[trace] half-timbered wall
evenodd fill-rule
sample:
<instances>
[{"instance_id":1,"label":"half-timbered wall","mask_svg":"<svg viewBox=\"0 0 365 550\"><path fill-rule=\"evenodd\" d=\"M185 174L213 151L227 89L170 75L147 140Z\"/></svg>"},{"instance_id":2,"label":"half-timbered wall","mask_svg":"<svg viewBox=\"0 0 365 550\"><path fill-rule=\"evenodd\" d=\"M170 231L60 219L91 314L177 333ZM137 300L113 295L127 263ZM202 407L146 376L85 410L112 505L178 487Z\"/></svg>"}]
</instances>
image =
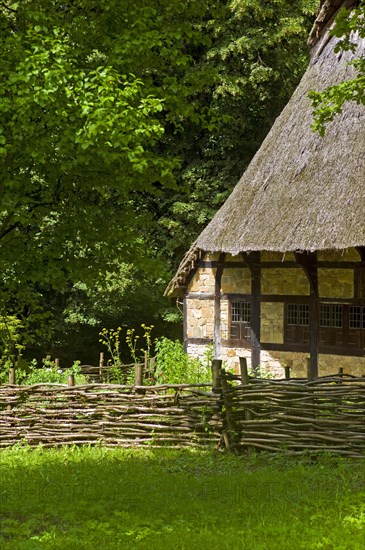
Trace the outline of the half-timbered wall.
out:
<instances>
[{"instance_id":1,"label":"half-timbered wall","mask_svg":"<svg viewBox=\"0 0 365 550\"><path fill-rule=\"evenodd\" d=\"M207 345L211 345L214 340L219 340L219 346L215 348L220 358L227 362L228 366L238 369L240 355L251 359L251 345L249 315L253 304L252 287L252 271L244 255L237 256L213 254L204 256L199 265L191 275L184 300L185 322L185 345L188 353L194 356L203 356ZM320 375L334 373L341 365L346 372L358 375L365 375L365 260L355 248L342 251L321 251L316 257L319 309L319 349L318 362ZM262 370L281 378L285 364L293 364L292 376L305 376L309 351L309 320L311 284L305 270L292 253L284 254L263 251L260 256L260 366ZM220 314L218 327L214 309L218 306ZM217 280L220 291L217 296Z\"/></svg>"}]
</instances>

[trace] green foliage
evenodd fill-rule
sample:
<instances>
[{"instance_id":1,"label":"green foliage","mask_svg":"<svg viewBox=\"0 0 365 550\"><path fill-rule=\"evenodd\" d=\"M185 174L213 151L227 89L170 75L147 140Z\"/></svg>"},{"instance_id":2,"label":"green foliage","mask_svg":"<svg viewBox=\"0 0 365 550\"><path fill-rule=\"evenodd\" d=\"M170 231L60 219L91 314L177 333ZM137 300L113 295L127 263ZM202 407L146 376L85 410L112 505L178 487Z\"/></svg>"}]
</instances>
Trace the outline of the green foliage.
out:
<instances>
[{"instance_id":1,"label":"green foliage","mask_svg":"<svg viewBox=\"0 0 365 550\"><path fill-rule=\"evenodd\" d=\"M163 289L183 252L225 199L293 90L307 63L305 38L317 0L251 0L182 2L178 0L142 0L136 3L112 0L68 2L57 0L10 0L0 4L0 59L2 70L0 85L0 166L2 177L0 188L0 307L8 314L18 314L32 340L26 356L40 357L44 347L61 357L67 353L79 357L91 348L101 327L140 325L141 318L156 326L157 334L165 334L171 322L179 322L179 315L162 301Z\"/></svg>"},{"instance_id":2,"label":"green foliage","mask_svg":"<svg viewBox=\"0 0 365 550\"><path fill-rule=\"evenodd\" d=\"M173 341L165 337L161 337L155 341L156 357L156 368L155 377L158 384L183 384L207 382L211 382L210 357L210 351L207 352L206 360L203 362L199 359L191 357L184 352L183 344L179 340Z\"/></svg>"},{"instance_id":3,"label":"green foliage","mask_svg":"<svg viewBox=\"0 0 365 550\"><path fill-rule=\"evenodd\" d=\"M0 547L4 550L61 550L69 548L73 550L116 549L151 550L189 549L242 550L321 550L363 550L364 532L364 460L348 460L328 456L316 459L310 456L299 459L263 453L240 457L212 452L139 449L108 449L98 446L94 448L31 449L19 447L0 451Z\"/></svg>"},{"instance_id":4,"label":"green foliage","mask_svg":"<svg viewBox=\"0 0 365 550\"><path fill-rule=\"evenodd\" d=\"M120 337L122 329L123 328L119 327L116 330L103 328L99 334L100 337L99 342L103 344L107 349L109 356L108 362L109 368L109 373L108 382L113 383L121 384L128 383L133 383L133 371L126 373L122 370L123 363L121 355L121 344Z\"/></svg>"},{"instance_id":5,"label":"green foliage","mask_svg":"<svg viewBox=\"0 0 365 550\"><path fill-rule=\"evenodd\" d=\"M23 331L24 327L23 323L15 316L0 316L0 382L5 381L8 376L9 367L15 367L21 358L25 346L24 343L24 335Z\"/></svg>"},{"instance_id":6,"label":"green foliage","mask_svg":"<svg viewBox=\"0 0 365 550\"><path fill-rule=\"evenodd\" d=\"M212 71L211 79L202 92L196 95L196 100L210 117L208 125L193 126L187 125L180 131L178 144L174 139L170 142L184 160L178 181L182 183L182 192L166 190L163 200L153 201L159 215L161 245L169 254L174 253L180 258L186 248L187 240L192 242L227 197L263 140L275 119L288 100L306 67L308 60L306 37L318 5L318 0L286 1L235 0L230 2L218 2L213 15L201 27L210 39L210 45L203 49L197 60L196 74L205 67L210 67Z\"/></svg>"},{"instance_id":7,"label":"green foliage","mask_svg":"<svg viewBox=\"0 0 365 550\"><path fill-rule=\"evenodd\" d=\"M129 247L136 244L135 253L143 240L136 229L146 226L146 212L137 213L139 193L155 194L164 187L173 185L173 171L177 164L176 156L166 155L158 144L164 135L167 115L165 83L156 85L154 76L159 67L177 65L176 47L181 38L197 41L190 21L178 38L167 23L177 17L180 25L186 14L180 15L180 4L172 5L157 22L149 18L158 12L148 0L133 6L126 2L116 3L112 0L100 3L82 2L76 5L44 0L31 1L2 4L0 60L3 68L0 86L0 165L2 173L0 213L0 240L3 301L19 311L32 300L42 301L42 292L52 289L64 290L70 281L91 281L121 256L128 260ZM166 47L162 62L161 51L154 51L171 30L175 48ZM173 108L189 104L181 99ZM151 21L151 32L146 32L147 21ZM199 18L199 10L191 11Z\"/></svg>"},{"instance_id":8,"label":"green foliage","mask_svg":"<svg viewBox=\"0 0 365 550\"><path fill-rule=\"evenodd\" d=\"M134 384L134 372L132 368L128 373L123 366L121 347L121 336L122 328L118 327L116 330L103 328L99 334L100 337L99 342L103 344L107 349L109 356L108 363L110 376L109 381L115 383ZM151 333L153 329L153 325L149 326L143 323L141 327L143 331L143 336L136 334L135 328L130 328L126 329L125 341L131 357L134 363L141 363L145 358L149 359L151 356L152 340ZM144 340L144 348L139 347L140 338Z\"/></svg>"},{"instance_id":9,"label":"green foliage","mask_svg":"<svg viewBox=\"0 0 365 550\"><path fill-rule=\"evenodd\" d=\"M68 369L60 369L51 358L49 355L42 360L42 366L38 368L36 361L33 361L26 370L18 373L18 378L17 382L26 385L30 385L42 383L51 383L67 384L69 375L74 375L76 384L84 384L88 383L88 378L80 373L79 361L74 362L73 366Z\"/></svg>"},{"instance_id":10,"label":"green foliage","mask_svg":"<svg viewBox=\"0 0 365 550\"><path fill-rule=\"evenodd\" d=\"M151 356L151 351L153 343L151 334L154 327L154 325L147 326L144 322L140 325L144 332L142 337L144 338L145 342L145 348L141 348L141 352L143 352L144 356L147 360L149 360Z\"/></svg>"},{"instance_id":11,"label":"green foliage","mask_svg":"<svg viewBox=\"0 0 365 550\"><path fill-rule=\"evenodd\" d=\"M314 109L312 128L322 136L324 135L328 124L333 121L337 114L341 114L345 103L349 101L354 101L359 104L365 105L365 59L362 57L354 60L350 63L355 69L357 74L355 78L343 82L337 85L329 87L322 92L312 90L309 95L312 101ZM336 23L334 28L332 34L340 39L335 48L335 52L350 50L356 55L357 46L353 40L355 32L360 38L365 39L365 5L363 1L359 7L350 12L344 8L341 9L336 19Z\"/></svg>"},{"instance_id":12,"label":"green foliage","mask_svg":"<svg viewBox=\"0 0 365 550\"><path fill-rule=\"evenodd\" d=\"M103 328L99 334L100 337L99 342L103 344L107 349L110 355L109 363L119 367L122 363L120 353L120 334L123 328L119 327L116 330Z\"/></svg>"},{"instance_id":13,"label":"green foliage","mask_svg":"<svg viewBox=\"0 0 365 550\"><path fill-rule=\"evenodd\" d=\"M138 341L140 337L140 336L135 334L135 329L133 328L128 328L126 334L126 343L129 349L132 358L135 363L139 362L142 358L138 358Z\"/></svg>"}]
</instances>

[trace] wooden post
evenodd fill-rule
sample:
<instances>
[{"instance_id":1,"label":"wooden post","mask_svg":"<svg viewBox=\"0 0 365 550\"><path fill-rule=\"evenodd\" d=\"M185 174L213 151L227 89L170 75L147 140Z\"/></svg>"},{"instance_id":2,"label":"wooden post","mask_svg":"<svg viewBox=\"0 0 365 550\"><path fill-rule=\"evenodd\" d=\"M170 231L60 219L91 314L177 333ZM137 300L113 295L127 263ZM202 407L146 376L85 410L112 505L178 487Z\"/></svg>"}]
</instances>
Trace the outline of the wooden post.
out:
<instances>
[{"instance_id":1,"label":"wooden post","mask_svg":"<svg viewBox=\"0 0 365 550\"><path fill-rule=\"evenodd\" d=\"M340 380L337 382L340 384L342 384L342 380L344 372L344 371L343 367L339 367L339 371L338 373Z\"/></svg>"},{"instance_id":2,"label":"wooden post","mask_svg":"<svg viewBox=\"0 0 365 550\"><path fill-rule=\"evenodd\" d=\"M100 352L99 361L99 374L100 382L103 382L104 380L103 374L104 362L104 352Z\"/></svg>"},{"instance_id":3,"label":"wooden post","mask_svg":"<svg viewBox=\"0 0 365 550\"><path fill-rule=\"evenodd\" d=\"M221 353L221 295L221 282L223 271L223 267L218 266L216 270L215 279L214 304L214 319L213 340L214 356L216 359L220 357Z\"/></svg>"},{"instance_id":4,"label":"wooden post","mask_svg":"<svg viewBox=\"0 0 365 550\"><path fill-rule=\"evenodd\" d=\"M287 364L284 366L285 374L285 378L286 380L290 380L290 371L293 365L293 361L292 360L288 360Z\"/></svg>"},{"instance_id":5,"label":"wooden post","mask_svg":"<svg viewBox=\"0 0 365 550\"><path fill-rule=\"evenodd\" d=\"M60 366L60 362L59 358L55 358L54 363L57 370L58 370Z\"/></svg>"},{"instance_id":6,"label":"wooden post","mask_svg":"<svg viewBox=\"0 0 365 550\"><path fill-rule=\"evenodd\" d=\"M186 291L184 294L182 308L183 306L183 328L184 348L184 352L187 353L188 347L188 332L187 309L188 306L187 303ZM177 298L176 301L176 305L178 310L180 309L179 306L179 298Z\"/></svg>"},{"instance_id":7,"label":"wooden post","mask_svg":"<svg viewBox=\"0 0 365 550\"><path fill-rule=\"evenodd\" d=\"M312 381L314 378L311 367L311 359L312 358L308 357L306 359L306 365L307 377L308 381Z\"/></svg>"},{"instance_id":8,"label":"wooden post","mask_svg":"<svg viewBox=\"0 0 365 550\"><path fill-rule=\"evenodd\" d=\"M222 360L217 359L213 359L212 362L211 368L212 372L212 390L215 391L219 391L221 388L221 381L220 372L222 365Z\"/></svg>"},{"instance_id":9,"label":"wooden post","mask_svg":"<svg viewBox=\"0 0 365 550\"><path fill-rule=\"evenodd\" d=\"M149 355L147 351L145 351L144 354L144 371L145 373L149 371Z\"/></svg>"},{"instance_id":10,"label":"wooden post","mask_svg":"<svg viewBox=\"0 0 365 550\"><path fill-rule=\"evenodd\" d=\"M307 379L310 381L315 379L318 375L319 340L319 301L318 280L317 257L316 252L310 253L295 253L296 262L304 269L310 285L309 310L309 340L310 360L307 364Z\"/></svg>"},{"instance_id":11,"label":"wooden post","mask_svg":"<svg viewBox=\"0 0 365 550\"><path fill-rule=\"evenodd\" d=\"M249 383L248 369L247 365L247 361L246 357L239 357L240 368L241 380L242 385L248 385Z\"/></svg>"},{"instance_id":12,"label":"wooden post","mask_svg":"<svg viewBox=\"0 0 365 550\"><path fill-rule=\"evenodd\" d=\"M229 389L229 385L226 379L225 373L225 369L220 369L220 379L222 390L222 394L224 406L223 429L222 433L227 450L235 451L237 435L235 426L232 414L232 406L229 394L228 393Z\"/></svg>"},{"instance_id":13,"label":"wooden post","mask_svg":"<svg viewBox=\"0 0 365 550\"><path fill-rule=\"evenodd\" d=\"M75 378L74 374L70 374L68 377L68 386L71 387L75 386Z\"/></svg>"},{"instance_id":14,"label":"wooden post","mask_svg":"<svg viewBox=\"0 0 365 550\"><path fill-rule=\"evenodd\" d=\"M308 370L307 374L308 380L313 380L318 377L318 369L319 347L319 305L318 294L316 290L311 291L310 312L310 361L308 365Z\"/></svg>"},{"instance_id":15,"label":"wooden post","mask_svg":"<svg viewBox=\"0 0 365 550\"><path fill-rule=\"evenodd\" d=\"M252 297L251 306L251 363L252 370L255 376L259 376L259 372L261 359L261 259L260 252L256 251L242 255L250 271L251 279L251 293Z\"/></svg>"},{"instance_id":16,"label":"wooden post","mask_svg":"<svg viewBox=\"0 0 365 550\"><path fill-rule=\"evenodd\" d=\"M15 367L10 367L9 370L9 384L14 385L16 384L16 374Z\"/></svg>"},{"instance_id":17,"label":"wooden post","mask_svg":"<svg viewBox=\"0 0 365 550\"><path fill-rule=\"evenodd\" d=\"M241 377L242 385L244 385L248 386L249 384L249 380L247 364L247 359L244 357L240 357L240 365ZM250 410L245 409L245 419L247 420L251 420L252 418L252 414Z\"/></svg>"},{"instance_id":18,"label":"wooden post","mask_svg":"<svg viewBox=\"0 0 365 550\"><path fill-rule=\"evenodd\" d=\"M135 386L142 386L143 384L143 375L144 365L142 364L135 364Z\"/></svg>"}]
</instances>

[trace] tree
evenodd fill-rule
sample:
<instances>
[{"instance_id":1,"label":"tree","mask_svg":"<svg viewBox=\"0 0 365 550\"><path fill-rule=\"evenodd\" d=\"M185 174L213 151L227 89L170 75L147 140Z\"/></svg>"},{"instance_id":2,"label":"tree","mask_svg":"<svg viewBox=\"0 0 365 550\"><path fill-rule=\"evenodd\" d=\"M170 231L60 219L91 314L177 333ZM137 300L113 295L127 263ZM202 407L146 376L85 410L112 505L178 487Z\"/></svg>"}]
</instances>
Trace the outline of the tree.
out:
<instances>
[{"instance_id":1,"label":"tree","mask_svg":"<svg viewBox=\"0 0 365 550\"><path fill-rule=\"evenodd\" d=\"M193 29L205 8L187 7L179 1L159 2L164 8L160 13L152 0L145 0L134 5L114 0L69 2L45 0L0 3L1 22L0 141L1 182L0 187L0 266L2 275L1 300L4 309L15 309L38 302L45 288L62 289L71 282L94 280L99 272L111 269L116 258L132 259L138 251L142 228L146 225L147 213L136 207L145 194L161 193L161 189L175 185L173 170L179 164L176 155L168 156L160 144L167 125L176 125L186 118L198 116L187 100L191 84L181 84L172 75L177 67L190 64L190 56L177 55L176 45L182 41L197 46L206 39ZM159 74L161 66L166 66L165 74Z\"/></svg>"},{"instance_id":2,"label":"tree","mask_svg":"<svg viewBox=\"0 0 365 550\"><path fill-rule=\"evenodd\" d=\"M183 160L179 179L181 192L174 190L166 190L162 199L151 198L157 210L156 216L165 245L167 255L177 259L181 257L188 244L192 242L225 200L258 149L274 121L292 94L308 63L306 40L318 4L317 0L288 1L284 0L236 0L228 3L220 2L220 10L216 17L206 22L204 33L211 36L211 45L203 49L197 60L197 67L209 66L214 75L210 85L196 95L196 99L210 115L211 125L200 125L185 124L178 143L171 141L172 146L178 149Z\"/></svg>"},{"instance_id":3,"label":"tree","mask_svg":"<svg viewBox=\"0 0 365 550\"><path fill-rule=\"evenodd\" d=\"M144 296L144 287L159 293L181 254L227 196L295 86L306 65L305 37L318 0L213 0L144 0L134 3L124 0L10 0L0 3L0 57L3 75L0 81L0 159L2 174L0 189L0 266L1 272L0 309L7 313L22 312L30 323L53 328L45 313L70 317L75 296L83 294L85 318L95 318L95 305L111 294L105 288L105 276L122 276L118 297L111 306L116 313L127 293ZM127 286L127 273L135 274ZM140 300L141 316L145 308Z\"/></svg>"},{"instance_id":4,"label":"tree","mask_svg":"<svg viewBox=\"0 0 365 550\"><path fill-rule=\"evenodd\" d=\"M365 57L360 57L350 63L355 69L357 74L355 78L346 81L334 86L329 87L322 92L311 91L310 95L314 109L314 118L313 129L318 132L323 136L326 130L326 125L332 121L337 115L342 113L344 104L349 101L354 101L365 106ZM350 12L342 7L337 16L335 25L332 31L332 35L340 39L335 48L336 53L342 50L350 50L355 54L358 46L353 40L355 31L360 38L365 38L365 5L362 1L360 6L354 9Z\"/></svg>"}]
</instances>

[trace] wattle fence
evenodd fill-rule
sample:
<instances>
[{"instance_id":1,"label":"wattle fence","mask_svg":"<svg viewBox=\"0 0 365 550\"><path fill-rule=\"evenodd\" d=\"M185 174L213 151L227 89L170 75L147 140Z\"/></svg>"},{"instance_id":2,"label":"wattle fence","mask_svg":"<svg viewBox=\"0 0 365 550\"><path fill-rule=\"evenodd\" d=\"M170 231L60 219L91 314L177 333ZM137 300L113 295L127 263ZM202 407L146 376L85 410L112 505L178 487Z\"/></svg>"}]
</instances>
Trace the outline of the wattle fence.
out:
<instances>
[{"instance_id":1,"label":"wattle fence","mask_svg":"<svg viewBox=\"0 0 365 550\"><path fill-rule=\"evenodd\" d=\"M239 453L246 449L261 449L269 451L284 451L292 455L297 455L310 452L328 452L356 457L365 456L365 378L358 378L333 376L312 381L260 381L244 386L227 387L223 393L225 398L227 423L230 435L230 443Z\"/></svg>"},{"instance_id":2,"label":"wattle fence","mask_svg":"<svg viewBox=\"0 0 365 550\"><path fill-rule=\"evenodd\" d=\"M96 384L70 387L58 385L39 384L32 386L0 386L0 448L20 442L25 442L31 445L41 444L45 446L102 443L108 446L192 446L213 445L219 437L218 432L220 424L219 395L199 386L192 385L160 386L138 388L127 386Z\"/></svg>"},{"instance_id":3,"label":"wattle fence","mask_svg":"<svg viewBox=\"0 0 365 550\"><path fill-rule=\"evenodd\" d=\"M33 446L40 444L46 446L101 443L107 446L196 447L216 447L239 452L259 449L297 455L308 453L329 452L352 457L365 457L365 379L342 375L320 378L313 381L301 380L262 380L256 379L238 380L221 370L214 373L213 384L142 386L127 386L104 384L92 384L72 387L50 384L39 384L32 386L0 385L0 448L23 442Z\"/></svg>"}]
</instances>

